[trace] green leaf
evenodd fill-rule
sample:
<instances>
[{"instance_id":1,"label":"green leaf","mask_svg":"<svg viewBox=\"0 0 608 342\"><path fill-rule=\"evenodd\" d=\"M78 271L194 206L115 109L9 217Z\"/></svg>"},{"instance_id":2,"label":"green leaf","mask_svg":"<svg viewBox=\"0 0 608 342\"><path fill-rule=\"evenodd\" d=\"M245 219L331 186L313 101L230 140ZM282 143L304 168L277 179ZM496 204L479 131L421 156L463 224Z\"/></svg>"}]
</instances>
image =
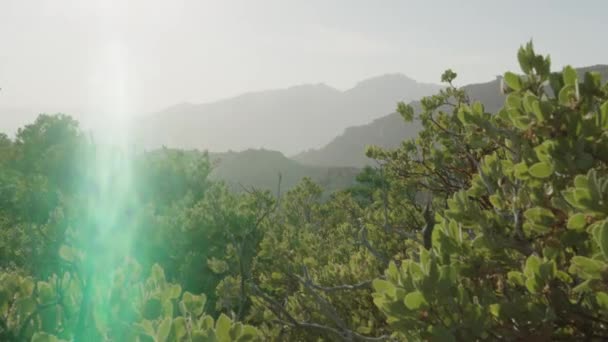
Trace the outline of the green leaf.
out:
<instances>
[{"instance_id":1,"label":"green leaf","mask_svg":"<svg viewBox=\"0 0 608 342\"><path fill-rule=\"evenodd\" d=\"M201 315L203 311L206 300L206 296L204 294L198 295L194 295L189 292L184 292L182 299L183 306L187 312L191 313L193 316L197 317Z\"/></svg>"},{"instance_id":2,"label":"green leaf","mask_svg":"<svg viewBox=\"0 0 608 342\"><path fill-rule=\"evenodd\" d=\"M472 108L473 114L474 114L479 117L480 117L484 114L485 110L483 105L481 102L477 101L473 103Z\"/></svg>"},{"instance_id":3,"label":"green leaf","mask_svg":"<svg viewBox=\"0 0 608 342\"><path fill-rule=\"evenodd\" d=\"M596 240L605 258L608 259L608 220L604 220L602 224L600 224L600 225L595 232Z\"/></svg>"},{"instance_id":4,"label":"green leaf","mask_svg":"<svg viewBox=\"0 0 608 342\"><path fill-rule=\"evenodd\" d=\"M559 93L558 97L559 99L559 103L564 106L571 106L572 102L578 100L578 94L577 89L575 86L571 85L567 85L563 87Z\"/></svg>"},{"instance_id":5,"label":"green leaf","mask_svg":"<svg viewBox=\"0 0 608 342\"><path fill-rule=\"evenodd\" d=\"M556 270L556 266L555 262L551 261L547 261L549 262L544 262L540 264L539 270L540 278L546 282L552 279L555 275Z\"/></svg>"},{"instance_id":6,"label":"green leaf","mask_svg":"<svg viewBox=\"0 0 608 342\"><path fill-rule=\"evenodd\" d=\"M238 342L242 342L253 341L259 334L258 330L254 327L249 325L245 325L242 330L240 337L239 336Z\"/></svg>"},{"instance_id":7,"label":"green leaf","mask_svg":"<svg viewBox=\"0 0 608 342\"><path fill-rule=\"evenodd\" d=\"M529 168L529 172L533 177L542 179L547 178L553 173L553 167L549 164L545 162L539 162L534 164Z\"/></svg>"},{"instance_id":8,"label":"green leaf","mask_svg":"<svg viewBox=\"0 0 608 342\"><path fill-rule=\"evenodd\" d=\"M207 264L211 271L217 274L222 274L228 271L229 266L227 262L223 260L212 257L212 258L207 260Z\"/></svg>"},{"instance_id":9,"label":"green leaf","mask_svg":"<svg viewBox=\"0 0 608 342\"><path fill-rule=\"evenodd\" d=\"M530 255L526 261L526 263L524 269L524 274L529 278L533 277L535 275L539 275L539 272L541 261L539 257L535 255Z\"/></svg>"},{"instance_id":10,"label":"green leaf","mask_svg":"<svg viewBox=\"0 0 608 342\"><path fill-rule=\"evenodd\" d=\"M583 175L577 175L574 179L574 183L575 187L580 188L586 188L589 186L589 182L587 176Z\"/></svg>"},{"instance_id":11,"label":"green leaf","mask_svg":"<svg viewBox=\"0 0 608 342\"><path fill-rule=\"evenodd\" d=\"M180 295L182 290L180 285L178 284L172 284L169 288L169 299L175 299L179 298Z\"/></svg>"},{"instance_id":12,"label":"green leaf","mask_svg":"<svg viewBox=\"0 0 608 342\"><path fill-rule=\"evenodd\" d=\"M551 163L553 156L552 158L551 151L555 150L554 142L550 140L548 140L537 146L534 149L536 155L538 159L542 162Z\"/></svg>"},{"instance_id":13,"label":"green leaf","mask_svg":"<svg viewBox=\"0 0 608 342\"><path fill-rule=\"evenodd\" d=\"M571 216L568 221L567 224L567 228L570 229L579 230L583 229L586 225L587 224L585 214L581 213L577 213L577 214Z\"/></svg>"},{"instance_id":14,"label":"green leaf","mask_svg":"<svg viewBox=\"0 0 608 342\"><path fill-rule=\"evenodd\" d=\"M599 128L606 130L608 129L608 101L607 101L602 104L600 108L600 112L598 114L598 119L599 117L598 124Z\"/></svg>"},{"instance_id":15,"label":"green leaf","mask_svg":"<svg viewBox=\"0 0 608 342\"><path fill-rule=\"evenodd\" d=\"M400 273L394 261L392 260L391 260L386 271L387 278L394 281L398 281L400 278Z\"/></svg>"},{"instance_id":16,"label":"green leaf","mask_svg":"<svg viewBox=\"0 0 608 342\"><path fill-rule=\"evenodd\" d=\"M588 189L576 188L574 191L574 196L576 203L577 206L589 210L593 209L594 203L592 193Z\"/></svg>"},{"instance_id":17,"label":"green leaf","mask_svg":"<svg viewBox=\"0 0 608 342\"><path fill-rule=\"evenodd\" d=\"M580 293L589 292L591 288L590 287L591 283L592 285L592 279L587 279L589 280L586 280L581 283L573 288L572 291L574 293Z\"/></svg>"},{"instance_id":18,"label":"green leaf","mask_svg":"<svg viewBox=\"0 0 608 342\"><path fill-rule=\"evenodd\" d=\"M441 77L441 81L444 82L448 83L453 81L457 76L457 73L450 69L448 69L444 71Z\"/></svg>"},{"instance_id":19,"label":"green leaf","mask_svg":"<svg viewBox=\"0 0 608 342\"><path fill-rule=\"evenodd\" d=\"M186 321L184 317L180 316L180 317L175 318L172 323L173 328L172 328L174 336L175 336L175 340L180 341L187 335L187 326Z\"/></svg>"},{"instance_id":20,"label":"green leaf","mask_svg":"<svg viewBox=\"0 0 608 342\"><path fill-rule=\"evenodd\" d=\"M596 300L601 309L605 310L603 311L608 311L608 294L605 292L598 292L596 295Z\"/></svg>"},{"instance_id":21,"label":"green leaf","mask_svg":"<svg viewBox=\"0 0 608 342\"><path fill-rule=\"evenodd\" d=\"M431 260L430 253L426 249L421 247L420 250L420 265L422 269L425 274L429 274L428 273L430 269L430 264Z\"/></svg>"},{"instance_id":22,"label":"green leaf","mask_svg":"<svg viewBox=\"0 0 608 342\"><path fill-rule=\"evenodd\" d=\"M528 42L525 47L521 46L518 52L517 56L519 64L523 72L527 74L531 72L532 71L532 67L533 51L532 42Z\"/></svg>"},{"instance_id":23,"label":"green leaf","mask_svg":"<svg viewBox=\"0 0 608 342\"><path fill-rule=\"evenodd\" d=\"M563 80L566 86L567 85L574 86L577 82L578 77L575 69L570 66L566 66L563 70Z\"/></svg>"},{"instance_id":24,"label":"green leaf","mask_svg":"<svg viewBox=\"0 0 608 342\"><path fill-rule=\"evenodd\" d=\"M534 207L529 209L524 212L524 217L529 220L534 222L535 224L550 225L555 222L555 216L551 210L541 207Z\"/></svg>"},{"instance_id":25,"label":"green leaf","mask_svg":"<svg viewBox=\"0 0 608 342\"><path fill-rule=\"evenodd\" d=\"M515 178L522 180L525 180L529 178L529 169L527 165L523 162L514 165L513 170Z\"/></svg>"},{"instance_id":26,"label":"green leaf","mask_svg":"<svg viewBox=\"0 0 608 342\"><path fill-rule=\"evenodd\" d=\"M538 123L545 121L545 115L541 107L540 102L535 96L530 105L531 105L531 110L535 115Z\"/></svg>"},{"instance_id":27,"label":"green leaf","mask_svg":"<svg viewBox=\"0 0 608 342\"><path fill-rule=\"evenodd\" d=\"M158 264L154 264L152 267L151 272L151 278L155 280L158 283L163 283L165 280L165 276L163 268Z\"/></svg>"},{"instance_id":28,"label":"green leaf","mask_svg":"<svg viewBox=\"0 0 608 342\"><path fill-rule=\"evenodd\" d=\"M457 117L462 124L465 125L469 124L469 123L471 116L469 111L464 107L464 106L460 108L457 113Z\"/></svg>"},{"instance_id":29,"label":"green leaf","mask_svg":"<svg viewBox=\"0 0 608 342\"><path fill-rule=\"evenodd\" d=\"M504 208L504 202L499 194L494 194L489 197L490 202L494 207L499 209Z\"/></svg>"},{"instance_id":30,"label":"green leaf","mask_svg":"<svg viewBox=\"0 0 608 342\"><path fill-rule=\"evenodd\" d=\"M38 299L40 304L46 304L51 302L56 299L55 298L55 292L52 287L48 282L38 282L37 286L38 290Z\"/></svg>"},{"instance_id":31,"label":"green leaf","mask_svg":"<svg viewBox=\"0 0 608 342\"><path fill-rule=\"evenodd\" d=\"M544 234L550 231L550 227L546 226L548 225L527 222L523 224L523 229L526 234L530 234L534 233L539 234Z\"/></svg>"},{"instance_id":32,"label":"green leaf","mask_svg":"<svg viewBox=\"0 0 608 342\"><path fill-rule=\"evenodd\" d=\"M554 260L559 256L560 250L554 247L548 246L547 246L543 248L543 256L548 259L553 260Z\"/></svg>"},{"instance_id":33,"label":"green leaf","mask_svg":"<svg viewBox=\"0 0 608 342\"><path fill-rule=\"evenodd\" d=\"M169 334L171 330L172 318L168 317L167 317L160 323L156 336L156 342L163 342L167 341Z\"/></svg>"},{"instance_id":34,"label":"green leaf","mask_svg":"<svg viewBox=\"0 0 608 342\"><path fill-rule=\"evenodd\" d=\"M569 270L572 273L577 274L587 279L601 279L601 274L604 269L606 265L603 262L585 257L581 256L574 256L571 260L571 266Z\"/></svg>"},{"instance_id":35,"label":"green leaf","mask_svg":"<svg viewBox=\"0 0 608 342\"><path fill-rule=\"evenodd\" d=\"M559 271L559 269L556 274L556 278L557 278L563 282L566 283L570 283L573 281L569 274L563 271Z\"/></svg>"},{"instance_id":36,"label":"green leaf","mask_svg":"<svg viewBox=\"0 0 608 342\"><path fill-rule=\"evenodd\" d=\"M510 108L514 108L517 109L521 108L522 104L522 100L520 95L517 93L512 93L507 96L506 101L506 106Z\"/></svg>"},{"instance_id":37,"label":"green leaf","mask_svg":"<svg viewBox=\"0 0 608 342\"><path fill-rule=\"evenodd\" d=\"M508 281L514 285L524 286L525 284L525 277L523 273L516 271L512 271L508 272L507 277Z\"/></svg>"},{"instance_id":38,"label":"green leaf","mask_svg":"<svg viewBox=\"0 0 608 342\"><path fill-rule=\"evenodd\" d=\"M415 310L426 304L426 302L423 295L420 291L415 291L407 294L404 299L404 303L408 309L413 310Z\"/></svg>"},{"instance_id":39,"label":"green leaf","mask_svg":"<svg viewBox=\"0 0 608 342\"><path fill-rule=\"evenodd\" d=\"M209 330L213 328L214 322L213 318L212 317L207 315L203 315L199 320L199 327L204 330Z\"/></svg>"},{"instance_id":40,"label":"green leaf","mask_svg":"<svg viewBox=\"0 0 608 342\"><path fill-rule=\"evenodd\" d=\"M516 91L518 91L522 89L522 84L521 80L519 76L511 72L506 72L504 75L504 80L508 87Z\"/></svg>"},{"instance_id":41,"label":"green leaf","mask_svg":"<svg viewBox=\"0 0 608 342\"><path fill-rule=\"evenodd\" d=\"M153 338L155 335L154 328L152 322L149 320L144 319L140 322L134 324L134 325L139 333L147 335Z\"/></svg>"},{"instance_id":42,"label":"green leaf","mask_svg":"<svg viewBox=\"0 0 608 342\"><path fill-rule=\"evenodd\" d=\"M161 310L163 318L164 317L173 317L173 310L174 306L173 305L173 301L172 301L168 299L162 301L162 310Z\"/></svg>"},{"instance_id":43,"label":"green leaf","mask_svg":"<svg viewBox=\"0 0 608 342\"><path fill-rule=\"evenodd\" d=\"M414 117L414 111L412 106L404 103L405 102L399 102L397 106L397 111L402 117L406 122L412 122Z\"/></svg>"},{"instance_id":44,"label":"green leaf","mask_svg":"<svg viewBox=\"0 0 608 342\"><path fill-rule=\"evenodd\" d=\"M71 262L75 261L75 254L72 248L69 247L65 245L62 245L59 250L59 256L63 259L69 262Z\"/></svg>"},{"instance_id":45,"label":"green leaf","mask_svg":"<svg viewBox=\"0 0 608 342\"><path fill-rule=\"evenodd\" d=\"M495 317L499 317L500 313L501 304L492 304L489 306L489 310L491 314Z\"/></svg>"},{"instance_id":46,"label":"green leaf","mask_svg":"<svg viewBox=\"0 0 608 342\"><path fill-rule=\"evenodd\" d=\"M390 282L382 279L374 279L372 283L372 286L376 292L383 293L391 290L394 289L394 285Z\"/></svg>"},{"instance_id":47,"label":"green leaf","mask_svg":"<svg viewBox=\"0 0 608 342\"><path fill-rule=\"evenodd\" d=\"M530 293L534 294L539 292L541 290L541 286L537 280L538 279L534 276L530 276L532 277L527 278L525 283L526 287Z\"/></svg>"},{"instance_id":48,"label":"green leaf","mask_svg":"<svg viewBox=\"0 0 608 342\"><path fill-rule=\"evenodd\" d=\"M232 324L232 322L230 318L224 314L222 313L216 322L215 329L216 334L220 341L230 341L230 328Z\"/></svg>"},{"instance_id":49,"label":"green leaf","mask_svg":"<svg viewBox=\"0 0 608 342\"><path fill-rule=\"evenodd\" d=\"M230 341L236 341L239 336L240 336L242 329L243 324L239 322L235 322L230 329L230 335L229 333Z\"/></svg>"}]
</instances>

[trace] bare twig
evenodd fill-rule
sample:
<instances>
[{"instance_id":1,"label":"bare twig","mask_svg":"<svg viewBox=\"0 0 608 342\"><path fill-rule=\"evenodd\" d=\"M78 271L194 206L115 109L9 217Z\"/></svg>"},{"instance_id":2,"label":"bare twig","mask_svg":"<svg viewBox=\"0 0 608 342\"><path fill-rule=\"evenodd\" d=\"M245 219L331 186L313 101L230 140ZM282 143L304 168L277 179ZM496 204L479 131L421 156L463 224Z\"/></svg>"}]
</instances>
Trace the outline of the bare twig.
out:
<instances>
[{"instance_id":1,"label":"bare twig","mask_svg":"<svg viewBox=\"0 0 608 342\"><path fill-rule=\"evenodd\" d=\"M297 276L296 277L304 286L308 293L313 296L315 300L319 305L324 315L332 320L339 327L344 330L348 330L346 322L342 319L330 303L324 298L315 291L311 286L312 282L308 273L306 266L303 266L302 269L304 278Z\"/></svg>"},{"instance_id":2,"label":"bare twig","mask_svg":"<svg viewBox=\"0 0 608 342\"><path fill-rule=\"evenodd\" d=\"M350 290L365 289L370 287L372 283L373 280L365 280L367 281L363 281L353 284L345 284L333 286L327 287L329 286L322 286L317 284L311 283L310 286L318 290L326 292L334 292L346 290Z\"/></svg>"},{"instance_id":3,"label":"bare twig","mask_svg":"<svg viewBox=\"0 0 608 342\"><path fill-rule=\"evenodd\" d=\"M273 312L278 319L277 322L294 328L307 329L313 329L332 334L340 338L344 341L386 341L390 339L390 336L385 335L374 337L365 336L343 327L342 330L329 326L310 322L301 322L297 320L279 303L265 293L255 285L252 285L253 292L265 301L269 310Z\"/></svg>"},{"instance_id":4,"label":"bare twig","mask_svg":"<svg viewBox=\"0 0 608 342\"><path fill-rule=\"evenodd\" d=\"M373 247L367 238L367 229L360 223L361 227L359 232L361 244L373 255L378 259L385 265L387 265L388 261L386 257L384 256L374 248Z\"/></svg>"}]
</instances>

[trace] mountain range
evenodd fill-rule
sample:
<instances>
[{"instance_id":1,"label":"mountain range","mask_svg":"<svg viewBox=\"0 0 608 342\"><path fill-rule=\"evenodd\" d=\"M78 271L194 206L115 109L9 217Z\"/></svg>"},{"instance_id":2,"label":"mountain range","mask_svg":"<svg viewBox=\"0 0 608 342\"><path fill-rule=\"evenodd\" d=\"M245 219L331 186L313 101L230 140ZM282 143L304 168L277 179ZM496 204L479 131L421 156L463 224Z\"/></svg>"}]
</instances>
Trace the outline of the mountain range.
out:
<instances>
[{"instance_id":1,"label":"mountain range","mask_svg":"<svg viewBox=\"0 0 608 342\"><path fill-rule=\"evenodd\" d=\"M394 110L397 101L409 102L434 93L440 89L439 85L420 83L400 74L388 74L362 81L352 88L345 91L338 90L324 84L312 84L296 86L284 89L254 92L215 102L202 104L185 103L176 105L144 118L137 118L135 137L136 143L145 148L155 148L165 145L173 148L202 149L213 151L243 150L253 148L261 148L280 151L287 155L295 154L307 149L323 147L347 127L365 124Z\"/></svg>"},{"instance_id":2,"label":"mountain range","mask_svg":"<svg viewBox=\"0 0 608 342\"><path fill-rule=\"evenodd\" d=\"M134 139L149 151L164 145L173 148L216 151L209 154L215 166L210 177L224 181L234 190L253 187L277 191L279 174L281 174L281 190L288 191L303 177L310 177L330 192L353 184L360 168L374 163L363 154L367 145L376 145L388 148L398 147L402 141L416 136L421 126L416 122L406 123L394 110L398 101L408 102L419 112L421 98L435 93L440 89L438 85L419 83L401 74L388 74L360 82L352 89L340 91L323 84L297 86L285 89L254 92L216 102L204 104L179 104L147 117L138 117ZM504 105L505 96L500 92L501 78L492 81L464 86L471 99L482 102L488 112L495 112ZM4 132L19 125L29 113L24 112L24 116L6 115L0 110L0 127ZM587 71L598 71L604 80L608 79L608 65L596 65L577 69L581 77ZM7 113L18 113L13 110Z\"/></svg>"},{"instance_id":3,"label":"mountain range","mask_svg":"<svg viewBox=\"0 0 608 342\"><path fill-rule=\"evenodd\" d=\"M361 167L374 163L363 154L367 145L375 145L387 148L397 148L403 140L414 138L420 128L418 122L406 123L399 114L393 112L364 125L355 126L346 128L343 133L321 148L308 150L291 157L295 160L304 164L320 166ZM501 78L497 76L495 80L483 83L467 85L463 87L471 99L483 103L487 112L495 112L503 106L505 97L500 91ZM584 73L590 71L599 72L603 80L608 80L608 65L595 65L576 69L580 79L584 78ZM421 109L418 101L412 101L412 105L417 112Z\"/></svg>"}]
</instances>

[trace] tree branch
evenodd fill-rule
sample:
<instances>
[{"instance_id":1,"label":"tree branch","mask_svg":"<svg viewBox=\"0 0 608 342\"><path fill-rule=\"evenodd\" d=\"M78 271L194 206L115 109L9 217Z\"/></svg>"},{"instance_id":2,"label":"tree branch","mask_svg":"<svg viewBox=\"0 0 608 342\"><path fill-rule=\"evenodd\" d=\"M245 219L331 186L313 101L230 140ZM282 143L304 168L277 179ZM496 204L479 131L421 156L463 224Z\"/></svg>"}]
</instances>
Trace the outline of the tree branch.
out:
<instances>
[{"instance_id":1,"label":"tree branch","mask_svg":"<svg viewBox=\"0 0 608 342\"><path fill-rule=\"evenodd\" d=\"M256 285L252 284L253 293L254 292L267 303L267 307L273 312L278 319L278 322L282 324L301 329L313 329L323 331L334 335L345 341L385 341L390 340L390 336L384 335L376 337L365 336L355 332L346 328L342 328L342 331L336 328L329 326L316 323L306 322L301 322L297 320L280 304L261 290ZM285 320L280 318L284 316Z\"/></svg>"}]
</instances>

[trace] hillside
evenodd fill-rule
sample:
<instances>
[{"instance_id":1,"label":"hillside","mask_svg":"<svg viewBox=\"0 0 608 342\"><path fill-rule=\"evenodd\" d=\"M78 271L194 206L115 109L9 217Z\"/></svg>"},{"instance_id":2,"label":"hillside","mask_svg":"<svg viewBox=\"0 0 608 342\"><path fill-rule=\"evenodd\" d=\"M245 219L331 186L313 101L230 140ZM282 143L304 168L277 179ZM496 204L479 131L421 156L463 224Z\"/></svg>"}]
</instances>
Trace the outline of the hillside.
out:
<instances>
[{"instance_id":1,"label":"hillside","mask_svg":"<svg viewBox=\"0 0 608 342\"><path fill-rule=\"evenodd\" d=\"M364 124L392 110L397 101L411 101L433 93L440 88L436 85L419 83L401 74L388 74L360 82L353 88L343 92L323 84L304 85L283 89L248 93L232 98L207 104L196 104L186 103L173 106L160 112L138 120L133 126L137 128L135 135L136 142L146 148L156 148L163 145L173 148L203 149L215 151L240 150L251 148L262 148L280 151L286 154L292 154L310 148L318 148L329 142L347 127Z\"/></svg>"},{"instance_id":2,"label":"hillside","mask_svg":"<svg viewBox=\"0 0 608 342\"><path fill-rule=\"evenodd\" d=\"M281 192L287 191L300 182L303 177L309 177L325 189L329 193L339 189L343 189L353 184L359 170L354 168L320 167L303 165L286 157L278 151L260 150L249 149L241 152L210 153L210 159L214 167L209 178L224 181L234 190L239 191L244 187L248 189L253 187L257 189L268 190L277 193L279 174L281 174Z\"/></svg>"},{"instance_id":3,"label":"hillside","mask_svg":"<svg viewBox=\"0 0 608 342\"><path fill-rule=\"evenodd\" d=\"M377 119L367 124L346 128L342 134L333 139L330 143L319 149L311 149L296 155L292 159L308 165L354 167L362 167L373 162L364 155L365 147L369 145L376 145L386 148L395 148L404 140L414 137L420 128L416 122L407 124L396 112ZM498 78L492 81L484 83L467 85L463 87L467 92L472 100L476 100L482 102L488 112L495 112L503 105L505 97L500 91L501 80ZM578 68L579 77L583 77L584 73L588 71L598 71L604 80L608 79L608 65L596 65L587 67ZM416 110L420 110L419 103L414 101L412 104Z\"/></svg>"}]
</instances>

